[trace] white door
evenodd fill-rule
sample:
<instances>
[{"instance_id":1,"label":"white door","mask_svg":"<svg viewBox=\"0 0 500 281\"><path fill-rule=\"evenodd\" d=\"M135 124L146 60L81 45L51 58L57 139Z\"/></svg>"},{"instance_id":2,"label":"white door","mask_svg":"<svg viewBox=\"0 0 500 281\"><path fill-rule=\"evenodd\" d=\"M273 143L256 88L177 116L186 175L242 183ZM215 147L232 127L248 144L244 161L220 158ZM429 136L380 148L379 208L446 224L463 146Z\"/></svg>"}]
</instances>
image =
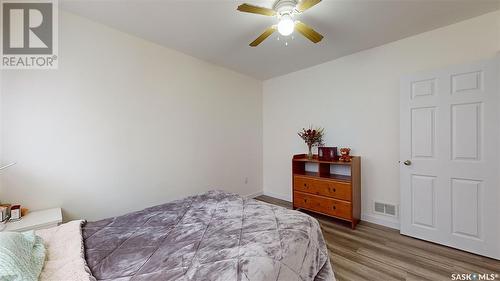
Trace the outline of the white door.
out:
<instances>
[{"instance_id":1,"label":"white door","mask_svg":"<svg viewBox=\"0 0 500 281\"><path fill-rule=\"evenodd\" d=\"M406 77L401 80L400 113L400 158L401 234L442 244L493 258L500 259L500 181L499 148L500 144L499 91L498 85L499 75L499 59L492 59L473 64L453 67Z\"/></svg>"}]
</instances>

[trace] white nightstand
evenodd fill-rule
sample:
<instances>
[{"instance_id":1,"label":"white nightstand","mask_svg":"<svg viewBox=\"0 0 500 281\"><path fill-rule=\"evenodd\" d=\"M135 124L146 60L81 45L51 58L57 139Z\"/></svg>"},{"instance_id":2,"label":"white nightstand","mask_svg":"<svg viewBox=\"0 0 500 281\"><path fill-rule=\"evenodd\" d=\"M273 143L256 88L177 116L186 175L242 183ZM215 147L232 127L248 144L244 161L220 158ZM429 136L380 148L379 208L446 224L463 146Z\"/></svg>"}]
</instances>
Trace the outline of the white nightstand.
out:
<instances>
[{"instance_id":1,"label":"white nightstand","mask_svg":"<svg viewBox=\"0 0 500 281\"><path fill-rule=\"evenodd\" d=\"M14 221L6 223L6 227L2 231L15 231L20 232L32 230L44 229L53 227L57 226L62 223L62 213L60 208L54 208L45 210L28 212L27 216L23 216L19 221ZM2 227L0 224L0 230Z\"/></svg>"}]
</instances>

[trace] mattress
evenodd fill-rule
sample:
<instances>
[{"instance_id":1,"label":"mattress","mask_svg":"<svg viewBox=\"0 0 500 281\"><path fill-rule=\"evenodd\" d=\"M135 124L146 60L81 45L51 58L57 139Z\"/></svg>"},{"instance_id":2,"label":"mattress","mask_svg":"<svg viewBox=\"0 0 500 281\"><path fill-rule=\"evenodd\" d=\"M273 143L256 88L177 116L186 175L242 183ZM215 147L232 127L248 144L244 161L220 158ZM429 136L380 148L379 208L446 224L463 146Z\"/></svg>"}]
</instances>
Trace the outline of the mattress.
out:
<instances>
[{"instance_id":1,"label":"mattress","mask_svg":"<svg viewBox=\"0 0 500 281\"><path fill-rule=\"evenodd\" d=\"M204 194L194 196L117 217L86 223L82 228L86 260L94 277L98 280L113 280L117 281L140 280L213 281L217 280L280 281L327 281L335 279L319 224L314 218L302 213L251 199L246 199L234 194L217 191L211 191Z\"/></svg>"}]
</instances>

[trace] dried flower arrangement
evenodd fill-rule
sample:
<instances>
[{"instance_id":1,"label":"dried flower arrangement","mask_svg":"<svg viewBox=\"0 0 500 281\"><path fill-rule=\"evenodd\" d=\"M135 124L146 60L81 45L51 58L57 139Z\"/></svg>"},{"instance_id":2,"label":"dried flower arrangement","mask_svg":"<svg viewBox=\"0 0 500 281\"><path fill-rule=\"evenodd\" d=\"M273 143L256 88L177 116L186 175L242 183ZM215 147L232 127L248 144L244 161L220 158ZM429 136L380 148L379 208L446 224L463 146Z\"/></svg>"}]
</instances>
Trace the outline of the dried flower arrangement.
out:
<instances>
[{"instance_id":1,"label":"dried flower arrangement","mask_svg":"<svg viewBox=\"0 0 500 281\"><path fill-rule=\"evenodd\" d=\"M312 149L313 146L319 146L323 145L323 143L324 129L319 127L315 128L314 129L312 125L307 129L303 128L302 131L298 132L298 134L304 141L307 145L309 150L308 151L308 158L311 159L313 158Z\"/></svg>"}]
</instances>

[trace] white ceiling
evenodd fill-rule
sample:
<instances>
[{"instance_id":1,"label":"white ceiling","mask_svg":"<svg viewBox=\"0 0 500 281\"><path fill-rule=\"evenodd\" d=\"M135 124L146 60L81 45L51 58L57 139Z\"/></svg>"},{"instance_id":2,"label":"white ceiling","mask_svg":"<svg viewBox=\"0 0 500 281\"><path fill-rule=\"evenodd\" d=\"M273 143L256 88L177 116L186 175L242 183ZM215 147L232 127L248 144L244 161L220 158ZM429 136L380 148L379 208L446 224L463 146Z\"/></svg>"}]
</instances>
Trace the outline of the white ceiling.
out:
<instances>
[{"instance_id":1,"label":"white ceiling","mask_svg":"<svg viewBox=\"0 0 500 281\"><path fill-rule=\"evenodd\" d=\"M276 23L274 18L259 15L236 12L236 7L243 2L268 7L272 6L273 0L248 1L232 0L95 0L61 0L61 8L132 34L193 56L263 80L289 73L340 57L470 18L499 9L500 2L496 0L339 0L324 0L298 18L325 36L322 42L314 44L296 34L285 48L283 39L278 41L275 33L258 47L252 48L247 45L269 26Z\"/></svg>"}]
</instances>

